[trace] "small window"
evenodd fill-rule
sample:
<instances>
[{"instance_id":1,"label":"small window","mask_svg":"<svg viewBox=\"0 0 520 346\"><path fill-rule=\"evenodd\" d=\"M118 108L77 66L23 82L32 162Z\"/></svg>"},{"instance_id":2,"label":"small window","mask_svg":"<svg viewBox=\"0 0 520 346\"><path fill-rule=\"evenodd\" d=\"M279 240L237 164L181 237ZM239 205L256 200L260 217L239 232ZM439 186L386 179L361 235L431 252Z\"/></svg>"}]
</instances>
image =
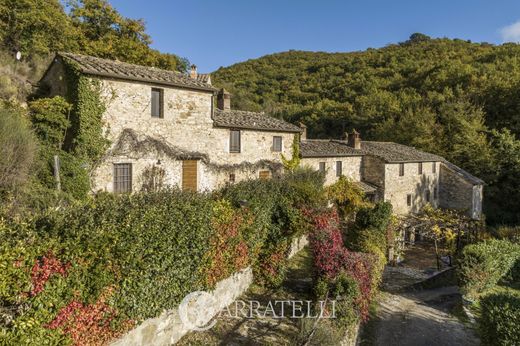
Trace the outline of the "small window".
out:
<instances>
[{"instance_id":1,"label":"small window","mask_svg":"<svg viewBox=\"0 0 520 346\"><path fill-rule=\"evenodd\" d=\"M241 134L239 130L231 130L230 133L230 152L233 153L240 153L241 149Z\"/></svg>"},{"instance_id":2,"label":"small window","mask_svg":"<svg viewBox=\"0 0 520 346\"><path fill-rule=\"evenodd\" d=\"M433 162L432 165L432 173L436 173L436 162Z\"/></svg>"},{"instance_id":3,"label":"small window","mask_svg":"<svg viewBox=\"0 0 520 346\"><path fill-rule=\"evenodd\" d=\"M326 163L324 162L319 162L319 171L321 172L325 172L326 168Z\"/></svg>"},{"instance_id":4,"label":"small window","mask_svg":"<svg viewBox=\"0 0 520 346\"><path fill-rule=\"evenodd\" d=\"M282 137L280 136L274 136L273 139L273 151L277 152L281 152L282 150Z\"/></svg>"},{"instance_id":5,"label":"small window","mask_svg":"<svg viewBox=\"0 0 520 346\"><path fill-rule=\"evenodd\" d=\"M437 200L438 198L438 191L436 187L435 187L433 191L434 199Z\"/></svg>"},{"instance_id":6,"label":"small window","mask_svg":"<svg viewBox=\"0 0 520 346\"><path fill-rule=\"evenodd\" d=\"M163 101L164 95L164 90L162 89L152 88L151 93L151 116L155 118L163 118L164 116L163 112L164 108L164 99Z\"/></svg>"},{"instance_id":7,"label":"small window","mask_svg":"<svg viewBox=\"0 0 520 346\"><path fill-rule=\"evenodd\" d=\"M231 184L235 183L236 179L235 173L231 173L229 176L229 183L231 183Z\"/></svg>"},{"instance_id":8,"label":"small window","mask_svg":"<svg viewBox=\"0 0 520 346\"><path fill-rule=\"evenodd\" d=\"M265 170L264 171L260 171L259 174L259 178L263 180L269 179L271 175L270 172L271 171Z\"/></svg>"},{"instance_id":9,"label":"small window","mask_svg":"<svg viewBox=\"0 0 520 346\"><path fill-rule=\"evenodd\" d=\"M342 161L336 161L336 176L338 177L342 176L343 172L342 174Z\"/></svg>"},{"instance_id":10,"label":"small window","mask_svg":"<svg viewBox=\"0 0 520 346\"><path fill-rule=\"evenodd\" d=\"M405 172L405 168L404 163L400 163L399 166L399 176L404 176Z\"/></svg>"},{"instance_id":11,"label":"small window","mask_svg":"<svg viewBox=\"0 0 520 346\"><path fill-rule=\"evenodd\" d=\"M428 202L429 204L430 200L430 190L426 190L425 195L426 202Z\"/></svg>"},{"instance_id":12,"label":"small window","mask_svg":"<svg viewBox=\"0 0 520 346\"><path fill-rule=\"evenodd\" d=\"M421 175L423 174L423 164L424 163L420 162L418 164L418 174Z\"/></svg>"},{"instance_id":13,"label":"small window","mask_svg":"<svg viewBox=\"0 0 520 346\"><path fill-rule=\"evenodd\" d=\"M120 164L114 164L114 179L113 183L114 185L114 193L127 193L132 191L132 164L128 163L122 163Z\"/></svg>"},{"instance_id":14,"label":"small window","mask_svg":"<svg viewBox=\"0 0 520 346\"><path fill-rule=\"evenodd\" d=\"M407 204L409 207L412 206L412 196L413 195L409 194L407 196Z\"/></svg>"}]
</instances>

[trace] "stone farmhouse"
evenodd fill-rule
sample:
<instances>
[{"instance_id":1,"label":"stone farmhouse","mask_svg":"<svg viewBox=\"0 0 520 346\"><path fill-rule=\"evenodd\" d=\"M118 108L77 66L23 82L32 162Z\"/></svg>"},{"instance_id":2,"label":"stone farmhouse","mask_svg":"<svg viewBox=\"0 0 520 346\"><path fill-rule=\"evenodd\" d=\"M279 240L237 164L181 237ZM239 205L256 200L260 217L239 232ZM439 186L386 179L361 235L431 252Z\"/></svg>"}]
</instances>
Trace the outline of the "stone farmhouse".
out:
<instances>
[{"instance_id":1,"label":"stone farmhouse","mask_svg":"<svg viewBox=\"0 0 520 346\"><path fill-rule=\"evenodd\" d=\"M305 125L297 126L264 114L230 109L231 95L223 89L219 90L212 86L210 75L197 73L195 66L186 74L71 53L58 53L39 83L47 86L48 96L67 95L66 68L72 65L83 74L100 82L102 98L106 106L103 120L106 135L111 145L102 162L92 173L92 190L120 193L138 191L150 182L151 175L155 184L199 191L211 190L246 179L266 179L283 172L281 154L290 159L293 154L293 141L300 139L301 164L326 172L326 184L332 184L343 175L353 180L374 200L387 200L393 204L395 212L402 214L418 211L426 203L439 207L465 210L474 218L480 218L483 182L438 156L396 143L362 141L358 132L347 134L343 140L327 140L307 139Z\"/></svg>"}]
</instances>

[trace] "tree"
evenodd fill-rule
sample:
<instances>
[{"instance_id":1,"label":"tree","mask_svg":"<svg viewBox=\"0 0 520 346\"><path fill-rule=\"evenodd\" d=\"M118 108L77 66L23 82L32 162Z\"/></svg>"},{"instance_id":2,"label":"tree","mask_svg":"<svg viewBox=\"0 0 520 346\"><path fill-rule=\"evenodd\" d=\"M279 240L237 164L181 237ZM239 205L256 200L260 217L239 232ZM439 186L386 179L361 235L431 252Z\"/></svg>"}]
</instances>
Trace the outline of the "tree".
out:
<instances>
[{"instance_id":1,"label":"tree","mask_svg":"<svg viewBox=\"0 0 520 346\"><path fill-rule=\"evenodd\" d=\"M3 47L13 54L20 50L24 56L32 57L36 55L44 55L61 50L71 50L73 51L78 49L77 40L78 34L64 10L59 0L0 0L0 42Z\"/></svg>"},{"instance_id":2,"label":"tree","mask_svg":"<svg viewBox=\"0 0 520 346\"><path fill-rule=\"evenodd\" d=\"M494 152L494 160L495 164L490 167L490 174L491 178L486 189L484 206L490 222L496 224L520 224L520 206L518 202L520 199L520 141L509 130L505 129L499 131L493 129L492 134L491 146Z\"/></svg>"}]
</instances>

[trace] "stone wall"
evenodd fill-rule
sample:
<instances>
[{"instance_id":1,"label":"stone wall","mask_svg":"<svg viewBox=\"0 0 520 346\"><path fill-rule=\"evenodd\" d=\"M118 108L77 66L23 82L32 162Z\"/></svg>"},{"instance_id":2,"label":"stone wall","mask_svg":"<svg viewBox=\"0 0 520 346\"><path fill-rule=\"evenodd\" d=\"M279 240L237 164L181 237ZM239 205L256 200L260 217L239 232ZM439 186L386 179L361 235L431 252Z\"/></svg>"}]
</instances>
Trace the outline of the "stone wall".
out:
<instances>
[{"instance_id":1,"label":"stone wall","mask_svg":"<svg viewBox=\"0 0 520 346\"><path fill-rule=\"evenodd\" d=\"M480 217L481 209L480 211L481 205L482 187L480 186L474 186L461 176L444 165L441 165L440 174L440 191L441 195L440 202L440 207L448 209L454 209L466 212L471 218L475 213L476 218ZM474 211L473 204L474 195L479 200L478 209Z\"/></svg>"},{"instance_id":2,"label":"stone wall","mask_svg":"<svg viewBox=\"0 0 520 346\"><path fill-rule=\"evenodd\" d=\"M381 188L384 188L385 180L385 161L377 157L367 155L363 157L362 165L361 167L362 179L365 181Z\"/></svg>"},{"instance_id":3,"label":"stone wall","mask_svg":"<svg viewBox=\"0 0 520 346\"><path fill-rule=\"evenodd\" d=\"M418 163L414 163L404 163L404 176L399 175L400 164L387 163L385 166L384 200L392 203L394 213L401 214L406 214L410 212L417 212L428 203L426 199L426 194L428 190L430 194L430 204L436 208L440 202L434 198L434 189L437 189L437 197L441 192L439 190L439 177L440 163L423 162L423 173L419 174ZM412 195L412 206L407 206L407 195ZM433 173L433 164L436 164L436 173Z\"/></svg>"},{"instance_id":4,"label":"stone wall","mask_svg":"<svg viewBox=\"0 0 520 346\"><path fill-rule=\"evenodd\" d=\"M64 97L67 93L68 86L67 85L67 79L63 63L61 61L59 58L55 58L55 63L51 64L48 71L43 77L41 81L42 86L47 89L46 94L47 97L53 97L59 95Z\"/></svg>"},{"instance_id":5,"label":"stone wall","mask_svg":"<svg viewBox=\"0 0 520 346\"><path fill-rule=\"evenodd\" d=\"M311 158L302 158L301 163L302 166L308 166L316 170L319 170L319 162L325 162L326 171L325 180L325 185L330 185L335 183L338 179L336 175L336 161L342 161L342 167L343 175L355 181L361 181L361 168L362 156L353 156L351 157L333 157Z\"/></svg>"},{"instance_id":6,"label":"stone wall","mask_svg":"<svg viewBox=\"0 0 520 346\"><path fill-rule=\"evenodd\" d=\"M164 118L151 118L151 88L156 86L150 84L107 79L102 79L102 97L107 107L104 117L109 140L114 144L125 129L133 129L136 133L145 134L187 152L196 152L209 158L211 166L199 161L198 191L216 188L223 185L229 181L230 173L235 173L235 181L258 177L259 171L267 169L267 166L251 168L241 164L248 163L252 164L265 160L281 163L280 154L291 157L294 134L262 131L241 130L241 153L229 153L229 129L213 127L212 114L213 94L209 92L197 91L169 87L164 89ZM161 159L162 166L168 173L168 183L181 186L181 162L153 153L131 153L124 156L107 156L104 162L93 175L93 189L112 191L113 173L112 163L133 163L134 191L139 188L137 182L143 168ZM273 136L282 136L282 152L272 152ZM236 171L214 169L219 165L237 165Z\"/></svg>"},{"instance_id":7,"label":"stone wall","mask_svg":"<svg viewBox=\"0 0 520 346\"><path fill-rule=\"evenodd\" d=\"M146 320L137 327L112 344L114 346L137 346L146 345L163 346L174 344L190 331L181 320L178 309L173 309L164 312L158 317ZM210 294L218 304L217 308L217 312L230 304L248 289L253 280L253 270L249 267L217 283L216 287ZM208 315L206 321L209 321L213 316Z\"/></svg>"}]
</instances>

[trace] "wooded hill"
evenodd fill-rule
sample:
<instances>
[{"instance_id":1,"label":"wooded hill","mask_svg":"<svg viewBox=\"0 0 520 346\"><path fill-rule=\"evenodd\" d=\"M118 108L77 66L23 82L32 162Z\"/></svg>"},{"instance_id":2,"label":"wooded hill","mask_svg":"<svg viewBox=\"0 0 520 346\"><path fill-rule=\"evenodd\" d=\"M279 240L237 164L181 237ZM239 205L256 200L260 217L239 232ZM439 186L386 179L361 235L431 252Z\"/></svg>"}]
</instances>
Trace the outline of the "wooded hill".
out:
<instances>
[{"instance_id":1,"label":"wooded hill","mask_svg":"<svg viewBox=\"0 0 520 346\"><path fill-rule=\"evenodd\" d=\"M341 137L346 130L358 129L364 139L392 141L414 146L443 156L487 181L485 202L489 221L496 223L519 223L520 208L515 201L520 200L520 143L517 139L520 133L520 45L510 43L498 46L490 44L448 39L432 39L422 34L413 34L407 41L382 48L350 53L335 53L292 51L265 56L217 70L212 76L215 85L226 87L233 95L233 107L248 110L265 110L292 122L302 121L307 124L310 138Z\"/></svg>"}]
</instances>

